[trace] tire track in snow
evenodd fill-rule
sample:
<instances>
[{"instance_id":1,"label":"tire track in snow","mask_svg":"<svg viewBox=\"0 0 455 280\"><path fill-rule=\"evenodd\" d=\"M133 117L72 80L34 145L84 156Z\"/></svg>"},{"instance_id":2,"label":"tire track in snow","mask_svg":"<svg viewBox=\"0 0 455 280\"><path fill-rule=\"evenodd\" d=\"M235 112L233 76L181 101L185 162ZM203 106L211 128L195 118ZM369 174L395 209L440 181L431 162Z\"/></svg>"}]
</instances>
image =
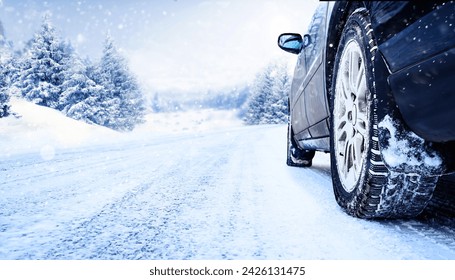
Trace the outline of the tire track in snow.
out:
<instances>
[{"instance_id":1,"label":"tire track in snow","mask_svg":"<svg viewBox=\"0 0 455 280\"><path fill-rule=\"evenodd\" d=\"M184 221L180 218L182 212L195 206L203 199L205 189L211 186L214 179L211 171L212 167L220 167L227 162L226 158L206 157L204 153L199 151L188 160L191 164L191 169L185 164L168 164L153 171L147 183L136 186L133 190L126 192L123 197L104 206L100 213L68 230L70 232L76 233L67 238L53 250L47 253L46 258L55 259L61 258L106 259L133 259L192 258L194 249L192 244L185 241L184 236L189 237L194 221ZM125 244L130 245L125 250ZM108 225L115 225L113 229Z\"/></svg>"}]
</instances>

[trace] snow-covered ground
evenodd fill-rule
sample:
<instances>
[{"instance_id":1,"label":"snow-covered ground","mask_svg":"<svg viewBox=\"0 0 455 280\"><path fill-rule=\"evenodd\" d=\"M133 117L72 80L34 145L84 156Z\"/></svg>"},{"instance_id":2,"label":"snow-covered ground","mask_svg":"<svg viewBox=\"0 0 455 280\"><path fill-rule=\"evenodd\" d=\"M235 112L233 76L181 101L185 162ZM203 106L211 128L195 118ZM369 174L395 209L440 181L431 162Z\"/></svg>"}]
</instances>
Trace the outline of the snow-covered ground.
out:
<instances>
[{"instance_id":1,"label":"snow-covered ground","mask_svg":"<svg viewBox=\"0 0 455 280\"><path fill-rule=\"evenodd\" d=\"M66 117L60 112L47 107L39 106L21 99L13 98L11 100L12 111L17 117L0 118L0 135L2 135L0 142L0 153L4 156L8 156L20 153L28 153L37 151L49 154L52 149L57 149L75 147L89 143L93 144L99 141L103 142L107 139L112 139L117 133L104 127L88 125L84 123Z\"/></svg>"},{"instance_id":2,"label":"snow-covered ground","mask_svg":"<svg viewBox=\"0 0 455 280\"><path fill-rule=\"evenodd\" d=\"M137 137L138 133L156 134L157 133L177 133L188 132L195 133L203 131L212 130L220 128L237 127L242 125L242 121L237 118L237 111L231 110L202 109L200 110L192 110L185 112L170 112L150 114L146 116L146 123L140 126L134 130L133 137Z\"/></svg>"},{"instance_id":3,"label":"snow-covered ground","mask_svg":"<svg viewBox=\"0 0 455 280\"><path fill-rule=\"evenodd\" d=\"M285 165L286 127L282 125L243 127L232 112L204 111L167 115L151 115L148 123L129 135L69 120L56 111L15 100L12 108L21 118L0 119L0 259L266 259L455 259L455 220L418 219L390 221L367 221L350 217L339 208L333 198L328 154L317 154L312 169L289 168Z\"/></svg>"}]
</instances>

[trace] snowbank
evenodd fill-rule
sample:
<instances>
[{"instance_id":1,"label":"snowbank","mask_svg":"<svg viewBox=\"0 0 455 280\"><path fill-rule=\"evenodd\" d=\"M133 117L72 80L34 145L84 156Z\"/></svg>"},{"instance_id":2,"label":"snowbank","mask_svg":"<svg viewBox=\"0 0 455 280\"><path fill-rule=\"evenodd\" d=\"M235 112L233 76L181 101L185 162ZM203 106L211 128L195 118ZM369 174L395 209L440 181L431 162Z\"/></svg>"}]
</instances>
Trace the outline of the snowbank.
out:
<instances>
[{"instance_id":1,"label":"snowbank","mask_svg":"<svg viewBox=\"0 0 455 280\"><path fill-rule=\"evenodd\" d=\"M58 111L47 107L40 106L24 100L15 98L11 98L11 110L16 116L11 116L0 119L0 151L1 155L6 156L13 154L32 152L39 152L44 159L51 159L56 149L63 148L70 148L98 143L111 140L118 138L121 134L110 129L99 126L87 124L67 117Z\"/></svg>"},{"instance_id":2,"label":"snowbank","mask_svg":"<svg viewBox=\"0 0 455 280\"><path fill-rule=\"evenodd\" d=\"M72 148L90 145L97 145L106 142L110 143L128 140L148 141L151 137L159 137L164 134L177 133L195 133L229 127L242 126L242 121L236 117L236 111L207 109L194 111L150 114L146 116L146 123L139 126L131 133L121 133L101 126L89 124L69 118L57 110L37 105L21 99L11 98L11 110L17 117L11 116L0 119L0 156L8 156L23 153L39 153L44 160L52 159L57 149Z\"/></svg>"}]
</instances>

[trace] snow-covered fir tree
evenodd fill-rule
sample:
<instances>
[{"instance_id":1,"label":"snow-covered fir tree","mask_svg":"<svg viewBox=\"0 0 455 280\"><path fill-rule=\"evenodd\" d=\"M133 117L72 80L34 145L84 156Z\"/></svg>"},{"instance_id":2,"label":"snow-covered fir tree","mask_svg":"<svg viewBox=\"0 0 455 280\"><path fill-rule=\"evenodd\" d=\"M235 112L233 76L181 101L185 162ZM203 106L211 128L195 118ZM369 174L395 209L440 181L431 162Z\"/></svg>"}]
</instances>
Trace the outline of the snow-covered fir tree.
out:
<instances>
[{"instance_id":1,"label":"snow-covered fir tree","mask_svg":"<svg viewBox=\"0 0 455 280\"><path fill-rule=\"evenodd\" d=\"M272 75L273 67L270 63L263 71L257 74L256 78L251 87L251 94L249 99L246 104L247 109L246 114L244 120L246 124L253 125L258 124L265 123L264 117L267 112L268 108L264 108L267 102L267 97L273 89L273 79Z\"/></svg>"},{"instance_id":2,"label":"snow-covered fir tree","mask_svg":"<svg viewBox=\"0 0 455 280\"><path fill-rule=\"evenodd\" d=\"M58 109L70 117L77 120L82 120L87 123L91 124L98 123L95 116L99 107L95 98L97 95L101 95L99 92L103 90L102 86L98 85L89 77L91 69L93 68L88 60L84 61L73 51L71 51L72 55L69 57L72 67L67 69L65 72L65 78L61 87L62 92L59 101Z\"/></svg>"},{"instance_id":3,"label":"snow-covered fir tree","mask_svg":"<svg viewBox=\"0 0 455 280\"><path fill-rule=\"evenodd\" d=\"M80 82L75 85L74 89L71 89L74 95L73 101L64 111L67 115L75 119L82 120L90 124L96 124L104 126L109 123L109 120L114 119L116 112L110 109L106 101L108 95L105 86L101 84L99 75L98 66L92 65L90 61L85 61L82 66L85 67L85 73L86 77L82 76L84 73L78 73L75 75L79 76Z\"/></svg>"},{"instance_id":4,"label":"snow-covered fir tree","mask_svg":"<svg viewBox=\"0 0 455 280\"><path fill-rule=\"evenodd\" d=\"M41 26L41 30L35 34L29 50L25 52L19 62L20 71L14 85L19 91L22 96L36 104L53 108L58 108L62 85L64 83L65 73L71 65L67 64L70 62L67 44L62 41L52 24L49 15L46 15Z\"/></svg>"},{"instance_id":5,"label":"snow-covered fir tree","mask_svg":"<svg viewBox=\"0 0 455 280\"><path fill-rule=\"evenodd\" d=\"M8 116L10 108L9 103L10 94L9 93L9 86L11 82L12 69L10 65L12 65L13 60L12 49L11 43L6 40L4 33L2 22L0 20L0 118Z\"/></svg>"},{"instance_id":6,"label":"snow-covered fir tree","mask_svg":"<svg viewBox=\"0 0 455 280\"><path fill-rule=\"evenodd\" d=\"M98 102L100 109L97 115L96 123L118 130L125 131L132 130L138 124L144 122L145 110L145 100L137 82L135 78L131 73L124 58L120 54L115 46L111 37L107 36L105 43L102 57L99 65L93 74L93 78L102 88L94 98Z\"/></svg>"},{"instance_id":7,"label":"snow-covered fir tree","mask_svg":"<svg viewBox=\"0 0 455 280\"><path fill-rule=\"evenodd\" d=\"M271 109L269 111L267 123L286 123L288 120L288 98L291 87L292 78L289 74L287 64L282 63L277 65L275 69L274 82L272 89L271 95L267 100L267 104Z\"/></svg>"},{"instance_id":8,"label":"snow-covered fir tree","mask_svg":"<svg viewBox=\"0 0 455 280\"><path fill-rule=\"evenodd\" d=\"M290 89L290 84L291 80L288 73L286 64L273 63L266 66L264 70L258 74L251 87L251 91L250 96L246 103L246 107L244 110L244 115L243 119L245 123L250 125L261 124L268 124L285 123L287 119L288 93Z\"/></svg>"},{"instance_id":9,"label":"snow-covered fir tree","mask_svg":"<svg viewBox=\"0 0 455 280\"><path fill-rule=\"evenodd\" d=\"M145 100L137 82L128 68L125 59L119 54L110 36L106 39L102 57L99 63L94 65L87 60L82 60L69 43L62 40L51 23L49 15L45 15L40 29L21 51L17 51L14 56L11 48L5 51L7 45L2 32L3 28L0 21L0 75L0 117L7 115L9 110L8 101L11 94L27 99L39 105L50 107L61 111L71 118L84 121L91 124L99 124L116 130L127 131L131 130L138 124L144 122L145 110Z\"/></svg>"}]
</instances>

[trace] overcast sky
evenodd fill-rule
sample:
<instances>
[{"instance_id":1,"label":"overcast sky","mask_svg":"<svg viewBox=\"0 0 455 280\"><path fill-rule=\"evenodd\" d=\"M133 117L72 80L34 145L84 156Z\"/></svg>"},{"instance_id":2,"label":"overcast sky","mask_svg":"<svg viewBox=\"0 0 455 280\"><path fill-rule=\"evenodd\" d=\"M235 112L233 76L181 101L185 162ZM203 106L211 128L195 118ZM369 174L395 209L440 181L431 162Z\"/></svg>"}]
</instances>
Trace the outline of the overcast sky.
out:
<instances>
[{"instance_id":1,"label":"overcast sky","mask_svg":"<svg viewBox=\"0 0 455 280\"><path fill-rule=\"evenodd\" d=\"M130 66L145 88L149 90L200 90L224 88L243 84L251 80L258 71L270 61L277 57L291 61L295 60L295 56L283 52L276 45L277 36L284 32L295 32L304 33L318 0L226 0L214 1L192 0L117 0L49 0L45 1L29 0L0 0L0 19L3 23L6 37L18 47L31 38L33 33L39 30L43 14L50 11L52 21L62 36L70 40L82 57L87 56L96 61L101 55L103 41L108 31L114 39L116 44L128 59Z\"/></svg>"}]
</instances>

